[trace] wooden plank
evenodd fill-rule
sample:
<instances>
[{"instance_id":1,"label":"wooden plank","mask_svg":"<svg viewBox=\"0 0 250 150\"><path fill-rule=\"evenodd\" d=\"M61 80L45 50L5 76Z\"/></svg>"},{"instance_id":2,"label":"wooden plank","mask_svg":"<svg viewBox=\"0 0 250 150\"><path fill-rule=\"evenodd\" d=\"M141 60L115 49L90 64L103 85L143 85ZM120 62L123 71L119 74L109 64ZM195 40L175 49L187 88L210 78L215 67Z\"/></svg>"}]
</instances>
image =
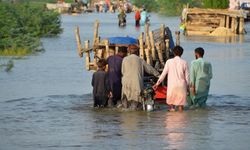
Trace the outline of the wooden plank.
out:
<instances>
[{"instance_id":1,"label":"wooden plank","mask_svg":"<svg viewBox=\"0 0 250 150\"><path fill-rule=\"evenodd\" d=\"M187 35L208 35L212 32L203 31L186 31Z\"/></svg>"},{"instance_id":2,"label":"wooden plank","mask_svg":"<svg viewBox=\"0 0 250 150\"><path fill-rule=\"evenodd\" d=\"M215 31L213 30L217 29L209 26L186 26L186 30L191 31L206 31L210 32L211 31Z\"/></svg>"}]
</instances>

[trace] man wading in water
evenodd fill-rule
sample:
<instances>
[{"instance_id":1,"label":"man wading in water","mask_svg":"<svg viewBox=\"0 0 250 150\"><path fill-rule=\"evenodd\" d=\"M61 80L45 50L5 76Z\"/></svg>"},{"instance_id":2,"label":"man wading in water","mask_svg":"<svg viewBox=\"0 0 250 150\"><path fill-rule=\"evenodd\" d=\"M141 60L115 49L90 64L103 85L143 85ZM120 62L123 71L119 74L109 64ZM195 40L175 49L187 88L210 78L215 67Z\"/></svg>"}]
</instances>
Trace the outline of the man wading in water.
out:
<instances>
[{"instance_id":1,"label":"man wading in water","mask_svg":"<svg viewBox=\"0 0 250 150\"><path fill-rule=\"evenodd\" d=\"M171 59L167 60L163 71L159 79L153 88L156 90L157 88L160 84L165 78L168 73L168 82L167 99L167 103L170 107L169 111L175 111L175 110L174 106L178 106L179 111L183 111L183 108L186 103L188 86L189 82L189 78L188 63L184 60L181 57L183 53L183 48L179 46L175 46L173 50L174 54L175 57Z\"/></svg>"},{"instance_id":2,"label":"man wading in water","mask_svg":"<svg viewBox=\"0 0 250 150\"><path fill-rule=\"evenodd\" d=\"M117 101L121 100L121 94L122 86L121 79L122 77L121 70L123 58L127 55L127 47L120 47L117 55L115 55L108 57L107 61L108 65L108 73L109 81L111 89L113 95L112 100L112 104L109 104L112 106L117 104Z\"/></svg>"},{"instance_id":3,"label":"man wading in water","mask_svg":"<svg viewBox=\"0 0 250 150\"><path fill-rule=\"evenodd\" d=\"M190 92L191 92L189 101L188 102L191 107L202 107L206 106L206 103L209 91L210 85L210 81L212 78L212 68L211 64L203 59L204 53L204 49L200 47L195 49L195 54L196 60L192 61L191 65L190 74L190 81L191 85Z\"/></svg>"},{"instance_id":4,"label":"man wading in water","mask_svg":"<svg viewBox=\"0 0 250 150\"><path fill-rule=\"evenodd\" d=\"M149 74L151 74L157 77L159 76L159 73L151 66L147 64L144 60L139 57L138 58L139 52L139 50L137 46L133 45L131 46L130 47L130 55L124 58L122 64L122 103L123 107L128 108L132 110L142 110L142 103L143 99L142 95L144 87L143 82L144 75L144 71Z\"/></svg>"}]
</instances>

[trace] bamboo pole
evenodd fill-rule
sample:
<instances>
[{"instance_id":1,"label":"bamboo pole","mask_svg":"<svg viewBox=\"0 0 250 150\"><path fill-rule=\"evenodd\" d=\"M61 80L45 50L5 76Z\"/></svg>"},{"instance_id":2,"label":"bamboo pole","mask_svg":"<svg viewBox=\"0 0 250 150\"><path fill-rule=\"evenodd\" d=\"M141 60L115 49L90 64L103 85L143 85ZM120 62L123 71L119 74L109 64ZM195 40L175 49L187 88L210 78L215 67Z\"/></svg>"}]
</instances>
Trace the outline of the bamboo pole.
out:
<instances>
[{"instance_id":1,"label":"bamboo pole","mask_svg":"<svg viewBox=\"0 0 250 150\"><path fill-rule=\"evenodd\" d=\"M149 32L150 42L151 47L152 57L153 61L157 60L156 59L155 47L154 36L153 31L151 31Z\"/></svg>"},{"instance_id":2,"label":"bamboo pole","mask_svg":"<svg viewBox=\"0 0 250 150\"><path fill-rule=\"evenodd\" d=\"M147 64L151 65L150 53L148 48L146 48L145 51L146 56L146 60Z\"/></svg>"},{"instance_id":3,"label":"bamboo pole","mask_svg":"<svg viewBox=\"0 0 250 150\"><path fill-rule=\"evenodd\" d=\"M139 38L140 50L140 58L144 59L144 48L143 37L143 33L141 33Z\"/></svg>"},{"instance_id":4,"label":"bamboo pole","mask_svg":"<svg viewBox=\"0 0 250 150\"><path fill-rule=\"evenodd\" d=\"M241 17L239 23L239 34L244 34L244 19L245 18Z\"/></svg>"},{"instance_id":5,"label":"bamboo pole","mask_svg":"<svg viewBox=\"0 0 250 150\"><path fill-rule=\"evenodd\" d=\"M86 70L88 70L89 72L90 68L90 52L88 51L87 50L86 54L85 58L86 56L85 60ZM88 49L89 47L89 40L85 41L85 49Z\"/></svg>"},{"instance_id":6,"label":"bamboo pole","mask_svg":"<svg viewBox=\"0 0 250 150\"><path fill-rule=\"evenodd\" d=\"M98 37L99 26L99 22L97 19L94 26L94 30L93 43L93 49L95 47L98 42L99 36Z\"/></svg>"},{"instance_id":7,"label":"bamboo pole","mask_svg":"<svg viewBox=\"0 0 250 150\"><path fill-rule=\"evenodd\" d=\"M117 45L115 48L115 54L118 54L119 47Z\"/></svg>"},{"instance_id":8,"label":"bamboo pole","mask_svg":"<svg viewBox=\"0 0 250 150\"><path fill-rule=\"evenodd\" d=\"M170 53L169 44L169 39L167 39L165 40L166 44L166 59L167 61L170 57Z\"/></svg>"},{"instance_id":9,"label":"bamboo pole","mask_svg":"<svg viewBox=\"0 0 250 150\"><path fill-rule=\"evenodd\" d=\"M180 46L180 31L177 31L175 32L176 36L176 46Z\"/></svg>"},{"instance_id":10,"label":"bamboo pole","mask_svg":"<svg viewBox=\"0 0 250 150\"><path fill-rule=\"evenodd\" d=\"M107 59L110 55L109 45L109 41L107 40L105 40L105 55Z\"/></svg>"},{"instance_id":11,"label":"bamboo pole","mask_svg":"<svg viewBox=\"0 0 250 150\"><path fill-rule=\"evenodd\" d=\"M162 52L161 45L160 43L156 43L156 48L157 50L160 63L164 66L164 61Z\"/></svg>"},{"instance_id":12,"label":"bamboo pole","mask_svg":"<svg viewBox=\"0 0 250 150\"><path fill-rule=\"evenodd\" d=\"M149 46L150 48L150 44L148 36L149 38L149 25L147 22L145 25L145 39L146 43L145 41L147 49Z\"/></svg>"},{"instance_id":13,"label":"bamboo pole","mask_svg":"<svg viewBox=\"0 0 250 150\"><path fill-rule=\"evenodd\" d=\"M75 35L77 43L77 48L79 56L79 57L83 57L82 46L79 32L79 28L78 25L75 29Z\"/></svg>"}]
</instances>

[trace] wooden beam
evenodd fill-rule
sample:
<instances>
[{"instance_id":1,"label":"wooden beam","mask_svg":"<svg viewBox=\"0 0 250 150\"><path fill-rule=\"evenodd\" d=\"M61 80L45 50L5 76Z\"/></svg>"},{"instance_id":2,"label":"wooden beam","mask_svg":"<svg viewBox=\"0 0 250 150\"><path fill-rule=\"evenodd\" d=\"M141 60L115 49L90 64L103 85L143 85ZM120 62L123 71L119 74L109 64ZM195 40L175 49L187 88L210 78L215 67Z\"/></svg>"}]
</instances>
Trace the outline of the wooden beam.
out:
<instances>
[{"instance_id":1,"label":"wooden beam","mask_svg":"<svg viewBox=\"0 0 250 150\"><path fill-rule=\"evenodd\" d=\"M109 46L109 41L107 40L105 40L104 44L105 42L105 54L104 54L106 57L107 59L110 55Z\"/></svg>"},{"instance_id":2,"label":"wooden beam","mask_svg":"<svg viewBox=\"0 0 250 150\"><path fill-rule=\"evenodd\" d=\"M89 72L90 68L90 51L88 51L87 53L86 51L85 62L86 70L88 70ZM89 40L88 40L83 43L85 43L84 46L85 44L85 49L89 49Z\"/></svg>"},{"instance_id":3,"label":"wooden beam","mask_svg":"<svg viewBox=\"0 0 250 150\"><path fill-rule=\"evenodd\" d=\"M93 42L93 47L94 47L98 44L99 34L98 36L99 32L99 22L97 19L94 25L94 29Z\"/></svg>"},{"instance_id":4,"label":"wooden beam","mask_svg":"<svg viewBox=\"0 0 250 150\"><path fill-rule=\"evenodd\" d=\"M143 33L141 33L139 38L140 50L140 55L139 53L140 58L144 59L144 46L143 37Z\"/></svg>"},{"instance_id":5,"label":"wooden beam","mask_svg":"<svg viewBox=\"0 0 250 150\"><path fill-rule=\"evenodd\" d=\"M79 32L79 28L78 25L75 29L75 35L77 44L77 48L79 57L83 57L82 46Z\"/></svg>"},{"instance_id":6,"label":"wooden beam","mask_svg":"<svg viewBox=\"0 0 250 150\"><path fill-rule=\"evenodd\" d=\"M231 28L233 33L236 33L236 27L237 29L236 22L236 18L234 17L232 17Z\"/></svg>"},{"instance_id":7,"label":"wooden beam","mask_svg":"<svg viewBox=\"0 0 250 150\"><path fill-rule=\"evenodd\" d=\"M152 58L154 62L156 60L156 56L155 47L154 36L153 31L150 31L149 34L151 46Z\"/></svg>"},{"instance_id":8,"label":"wooden beam","mask_svg":"<svg viewBox=\"0 0 250 150\"><path fill-rule=\"evenodd\" d=\"M244 34L244 18L242 16L239 21L239 34Z\"/></svg>"}]
</instances>

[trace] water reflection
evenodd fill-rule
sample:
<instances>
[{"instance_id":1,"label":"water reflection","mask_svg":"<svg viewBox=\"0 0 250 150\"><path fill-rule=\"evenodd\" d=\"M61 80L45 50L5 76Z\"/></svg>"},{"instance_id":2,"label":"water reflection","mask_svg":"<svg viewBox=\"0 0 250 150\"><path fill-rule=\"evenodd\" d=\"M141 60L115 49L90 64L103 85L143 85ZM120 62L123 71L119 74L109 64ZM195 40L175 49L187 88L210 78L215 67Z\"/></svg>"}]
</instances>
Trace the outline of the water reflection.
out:
<instances>
[{"instance_id":1,"label":"water reflection","mask_svg":"<svg viewBox=\"0 0 250 150\"><path fill-rule=\"evenodd\" d=\"M233 44L237 44L237 43L241 44L245 42L245 35L237 35L235 36L222 37L218 36L219 37L213 36L185 36L184 39L188 41L203 42L213 42L220 43L229 44L229 43Z\"/></svg>"},{"instance_id":2,"label":"water reflection","mask_svg":"<svg viewBox=\"0 0 250 150\"><path fill-rule=\"evenodd\" d=\"M165 120L166 136L165 138L168 143L169 143L170 149L182 149L185 147L184 142L186 138L186 136L183 131L186 127L187 123L187 114L185 113L181 113L177 112L175 113L168 113L170 114L166 115Z\"/></svg>"}]
</instances>

